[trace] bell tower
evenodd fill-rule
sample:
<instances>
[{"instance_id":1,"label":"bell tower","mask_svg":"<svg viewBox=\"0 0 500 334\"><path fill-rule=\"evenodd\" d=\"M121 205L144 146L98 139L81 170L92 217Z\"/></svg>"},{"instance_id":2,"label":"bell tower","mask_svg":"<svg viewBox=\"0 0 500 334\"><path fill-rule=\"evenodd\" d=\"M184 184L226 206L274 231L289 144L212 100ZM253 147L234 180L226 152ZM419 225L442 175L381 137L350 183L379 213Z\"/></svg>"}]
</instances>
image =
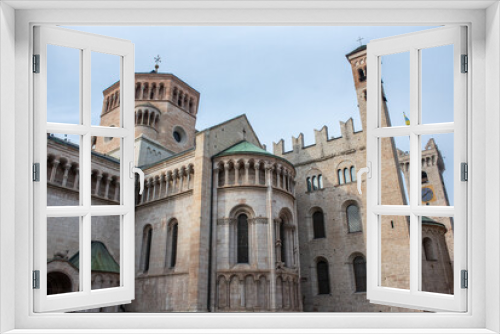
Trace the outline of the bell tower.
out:
<instances>
[{"instance_id":1,"label":"bell tower","mask_svg":"<svg viewBox=\"0 0 500 334\"><path fill-rule=\"evenodd\" d=\"M366 45L362 45L357 48L351 52L346 55L346 59L347 58L351 65L352 72L355 88L357 99L361 120L363 130L367 129L366 128L366 118L367 96L367 75L366 52Z\"/></svg>"},{"instance_id":2,"label":"bell tower","mask_svg":"<svg viewBox=\"0 0 500 334\"><path fill-rule=\"evenodd\" d=\"M172 73L159 73L159 61L151 72L135 73L135 142L136 164L140 166L156 162L194 147L195 143L195 125L199 105L200 93ZM100 122L100 126L118 126L120 119L120 81L103 91L103 105ZM121 142L116 138L112 139L98 137L93 139L94 150L102 154L115 155Z\"/></svg>"}]
</instances>

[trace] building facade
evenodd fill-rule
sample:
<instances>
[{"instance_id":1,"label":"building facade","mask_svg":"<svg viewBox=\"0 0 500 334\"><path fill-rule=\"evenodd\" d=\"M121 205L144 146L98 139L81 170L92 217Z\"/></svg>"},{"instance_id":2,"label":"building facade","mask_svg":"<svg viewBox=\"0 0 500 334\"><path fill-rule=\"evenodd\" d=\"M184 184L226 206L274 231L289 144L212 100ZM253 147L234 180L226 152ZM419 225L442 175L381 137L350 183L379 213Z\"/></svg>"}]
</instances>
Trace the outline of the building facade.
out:
<instances>
[{"instance_id":1,"label":"building facade","mask_svg":"<svg viewBox=\"0 0 500 334\"><path fill-rule=\"evenodd\" d=\"M366 298L366 198L356 192L356 171L366 165L366 132L354 131L352 119L340 123L342 136L329 139L327 127L316 132L316 143L305 148L302 134L292 139L293 149L285 152L283 139L273 146L273 154L266 151L245 115L240 116L202 131L195 130L200 94L174 75L158 73L158 68L152 73L136 73L135 142L136 162L147 175L143 195L136 194L135 244L136 292L134 301L117 309L104 308L96 311L161 312L176 311L248 312L353 311L409 311L370 303ZM452 220L424 217L422 221L424 253L423 263L425 291L452 293ZM48 267L54 294L78 290L78 222L49 221ZM78 202L78 144L48 135L48 205L67 205ZM381 217L382 241L382 285L409 289L409 222L407 217ZM93 142L92 201L94 205L120 203L119 171L120 141L115 138L94 137ZM93 286L97 288L119 286L119 237L119 225L110 217L96 217L92 249ZM392 138L382 140L382 204L406 204L404 182L409 166L405 153L397 149ZM444 167L436 142L430 141L424 152L427 180L423 187L434 190L429 205L444 205L448 199L442 178ZM366 47L361 47L346 55L352 69L363 128L366 129ZM119 81L105 90L101 121L101 126L115 126L120 123ZM383 124L390 124L389 113L384 102Z\"/></svg>"}]
</instances>

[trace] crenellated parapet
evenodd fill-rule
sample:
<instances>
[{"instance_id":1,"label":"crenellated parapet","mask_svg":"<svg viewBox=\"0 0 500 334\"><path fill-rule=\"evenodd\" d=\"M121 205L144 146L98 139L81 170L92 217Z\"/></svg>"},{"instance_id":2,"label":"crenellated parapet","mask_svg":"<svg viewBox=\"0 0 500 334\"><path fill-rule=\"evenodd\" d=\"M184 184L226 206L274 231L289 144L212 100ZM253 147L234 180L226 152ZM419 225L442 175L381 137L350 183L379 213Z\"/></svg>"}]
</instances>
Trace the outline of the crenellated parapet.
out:
<instances>
[{"instance_id":1,"label":"crenellated parapet","mask_svg":"<svg viewBox=\"0 0 500 334\"><path fill-rule=\"evenodd\" d=\"M284 157L295 165L305 161L312 161L310 160L329 158L340 155L347 155L365 149L364 135L364 131L355 131L352 117L345 122L339 122L341 131L341 137L330 137L328 133L328 127L324 126L319 130L314 130L315 136L315 144L304 146L304 136L301 132L297 137L292 136L292 150L287 151L285 148L285 142L282 138L277 143L273 143L273 153L278 156Z\"/></svg>"}]
</instances>

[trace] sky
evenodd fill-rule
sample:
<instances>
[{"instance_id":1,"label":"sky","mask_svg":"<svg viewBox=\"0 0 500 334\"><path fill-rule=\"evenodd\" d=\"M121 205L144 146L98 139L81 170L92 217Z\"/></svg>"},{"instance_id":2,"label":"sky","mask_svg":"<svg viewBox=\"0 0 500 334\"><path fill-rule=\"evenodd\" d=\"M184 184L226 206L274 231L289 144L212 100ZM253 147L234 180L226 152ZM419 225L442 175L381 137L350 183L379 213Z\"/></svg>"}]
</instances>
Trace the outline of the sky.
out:
<instances>
[{"instance_id":1,"label":"sky","mask_svg":"<svg viewBox=\"0 0 500 334\"><path fill-rule=\"evenodd\" d=\"M291 137L304 133L305 145L314 144L314 130L328 125L330 138L340 136L339 122L353 118L355 130L361 130L360 120L351 69L345 55L360 45L375 39L428 29L433 27L391 27L289 26L257 27L217 26L111 27L88 26L67 28L130 40L135 44L135 72L148 72L154 69L154 56L161 55L160 72L174 74L201 93L196 129L200 130L245 113L260 139L272 153L272 143L284 138L286 151L291 149ZM422 122L427 123L453 121L453 77L451 69L443 60L448 58L452 46L422 51L422 79L425 84L422 93ZM78 54L68 57L73 50L61 52L62 47L54 47L51 58L49 52L49 65L58 71L48 78L50 121L74 122L79 113L67 113L78 105ZM404 125L403 111L409 117L409 84L407 55L401 54L382 58L382 78L393 125ZM92 123L97 126L102 107L102 91L119 79L119 57L92 53ZM442 138L438 143L447 167L453 160L453 142ZM397 147L405 151L409 149L409 138L396 138ZM450 167L444 175L448 193L452 190ZM54 94L64 86L66 94ZM51 88L54 93L51 101Z\"/></svg>"}]
</instances>

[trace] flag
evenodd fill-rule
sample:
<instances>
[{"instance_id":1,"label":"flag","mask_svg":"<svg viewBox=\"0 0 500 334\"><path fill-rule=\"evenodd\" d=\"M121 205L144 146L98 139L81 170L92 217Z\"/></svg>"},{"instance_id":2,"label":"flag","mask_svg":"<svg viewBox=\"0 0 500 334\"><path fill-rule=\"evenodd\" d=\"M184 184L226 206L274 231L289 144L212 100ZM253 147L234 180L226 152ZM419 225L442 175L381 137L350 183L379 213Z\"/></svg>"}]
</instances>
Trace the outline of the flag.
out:
<instances>
[{"instance_id":1,"label":"flag","mask_svg":"<svg viewBox=\"0 0 500 334\"><path fill-rule=\"evenodd\" d=\"M403 113L405 121L405 123L408 127L410 125L410 121L404 112Z\"/></svg>"}]
</instances>

